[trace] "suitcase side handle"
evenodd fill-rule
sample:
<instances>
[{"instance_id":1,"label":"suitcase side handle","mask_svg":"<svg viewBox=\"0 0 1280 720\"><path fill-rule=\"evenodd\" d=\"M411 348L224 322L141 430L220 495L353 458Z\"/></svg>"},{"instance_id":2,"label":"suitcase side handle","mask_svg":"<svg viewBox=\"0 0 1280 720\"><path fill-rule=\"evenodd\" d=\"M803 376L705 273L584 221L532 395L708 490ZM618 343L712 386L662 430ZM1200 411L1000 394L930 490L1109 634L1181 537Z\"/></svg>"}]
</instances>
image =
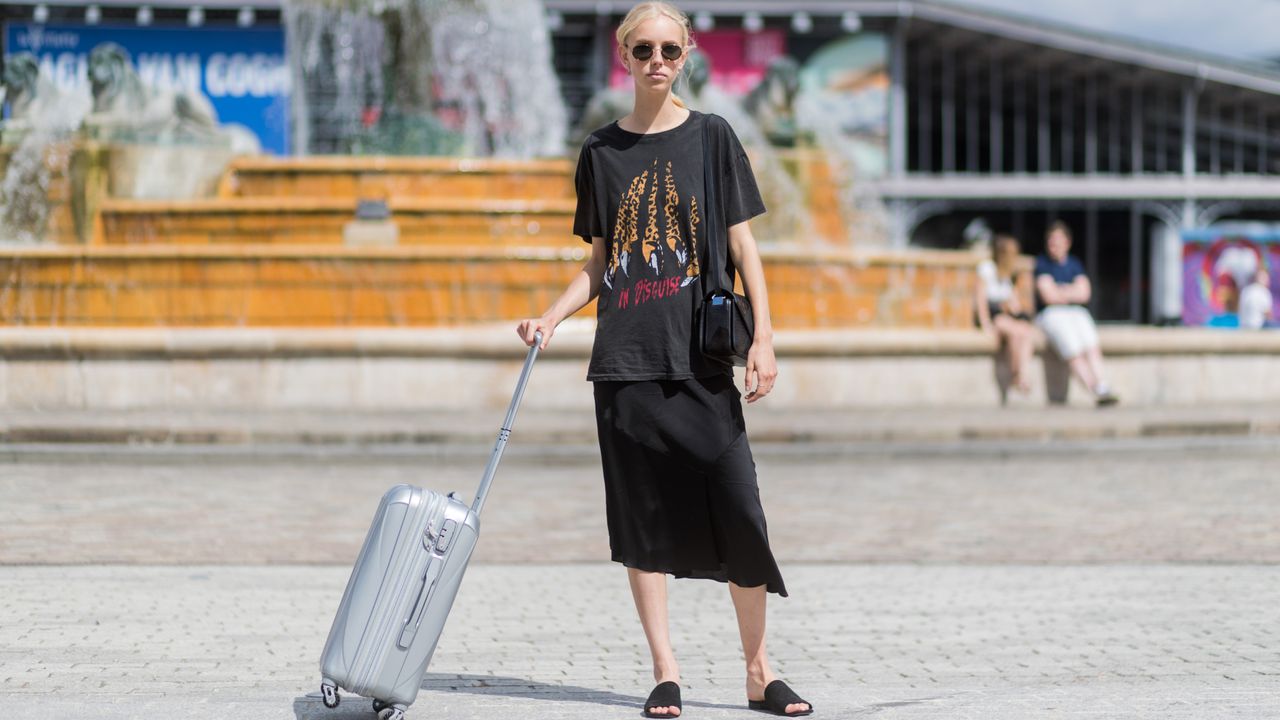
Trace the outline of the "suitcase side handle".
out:
<instances>
[{"instance_id":1,"label":"suitcase side handle","mask_svg":"<svg viewBox=\"0 0 1280 720\"><path fill-rule=\"evenodd\" d=\"M410 613L404 622L402 632L398 640L398 646L403 649L408 649L411 645L420 625L422 618L443 565L443 558L438 556L432 556L424 573L420 590L418 595L410 609Z\"/></svg>"},{"instance_id":2,"label":"suitcase side handle","mask_svg":"<svg viewBox=\"0 0 1280 720\"><path fill-rule=\"evenodd\" d=\"M517 411L523 397L535 361L538 355L543 336L541 332L536 332L534 344L530 347L505 419L498 436L495 446L474 500L470 509L478 516L487 497L494 476L513 426Z\"/></svg>"}]
</instances>

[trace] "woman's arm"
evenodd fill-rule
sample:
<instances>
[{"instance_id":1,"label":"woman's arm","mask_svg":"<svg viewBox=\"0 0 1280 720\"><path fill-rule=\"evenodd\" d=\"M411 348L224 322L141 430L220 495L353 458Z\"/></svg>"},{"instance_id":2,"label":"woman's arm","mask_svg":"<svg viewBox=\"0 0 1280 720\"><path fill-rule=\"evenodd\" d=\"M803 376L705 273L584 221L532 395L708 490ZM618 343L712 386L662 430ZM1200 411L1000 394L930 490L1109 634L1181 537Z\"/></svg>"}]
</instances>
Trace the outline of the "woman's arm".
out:
<instances>
[{"instance_id":1,"label":"woman's arm","mask_svg":"<svg viewBox=\"0 0 1280 720\"><path fill-rule=\"evenodd\" d=\"M763 268L758 249L748 223L745 221L729 227L729 251L734 266L739 270L747 296L752 305L754 325L754 337L747 361L745 379L748 404L760 400L772 391L777 375L777 367L773 344L773 332Z\"/></svg>"},{"instance_id":2,"label":"woman's arm","mask_svg":"<svg viewBox=\"0 0 1280 720\"><path fill-rule=\"evenodd\" d=\"M1013 285L1014 291L1006 305L1008 312L1015 314L1023 313L1034 307L1033 290L1031 282L1031 274L1025 271L1016 273L1013 278Z\"/></svg>"},{"instance_id":3,"label":"woman's arm","mask_svg":"<svg viewBox=\"0 0 1280 720\"><path fill-rule=\"evenodd\" d=\"M993 329L991 315L985 283L980 277L976 284L975 295L975 307L981 331L985 333L991 333Z\"/></svg>"},{"instance_id":4,"label":"woman's arm","mask_svg":"<svg viewBox=\"0 0 1280 720\"><path fill-rule=\"evenodd\" d=\"M605 254L603 237L592 237L592 254L579 272L575 275L561 295L541 317L527 319L520 322L517 328L517 332L527 345L532 346L535 340L535 333L541 331L543 336L540 349L546 348L558 324L584 307L593 299L598 296L605 266Z\"/></svg>"}]
</instances>

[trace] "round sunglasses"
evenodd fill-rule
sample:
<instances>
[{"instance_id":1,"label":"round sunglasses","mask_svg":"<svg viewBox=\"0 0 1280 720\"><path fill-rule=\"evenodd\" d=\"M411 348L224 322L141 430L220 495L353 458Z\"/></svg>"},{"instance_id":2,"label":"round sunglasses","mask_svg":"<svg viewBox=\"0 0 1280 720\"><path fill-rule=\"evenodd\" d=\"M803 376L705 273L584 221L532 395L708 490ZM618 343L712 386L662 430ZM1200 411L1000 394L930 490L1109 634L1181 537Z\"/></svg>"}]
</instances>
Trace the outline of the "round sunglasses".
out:
<instances>
[{"instance_id":1,"label":"round sunglasses","mask_svg":"<svg viewBox=\"0 0 1280 720\"><path fill-rule=\"evenodd\" d=\"M653 56L654 49L653 45L646 43L641 43L632 47L631 54L636 60L647 61ZM677 44L671 43L661 45L660 53L663 58L669 61L673 61L679 59L683 54L683 48Z\"/></svg>"}]
</instances>

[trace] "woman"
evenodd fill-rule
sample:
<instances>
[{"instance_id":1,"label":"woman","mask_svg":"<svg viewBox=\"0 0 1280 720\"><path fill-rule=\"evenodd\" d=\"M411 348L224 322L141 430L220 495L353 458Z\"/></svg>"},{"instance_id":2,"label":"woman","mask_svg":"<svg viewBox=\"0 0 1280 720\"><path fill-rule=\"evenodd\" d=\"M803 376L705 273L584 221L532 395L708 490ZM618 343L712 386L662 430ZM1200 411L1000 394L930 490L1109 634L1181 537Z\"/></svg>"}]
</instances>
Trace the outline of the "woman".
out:
<instances>
[{"instance_id":1,"label":"woman","mask_svg":"<svg viewBox=\"0 0 1280 720\"><path fill-rule=\"evenodd\" d=\"M675 717L681 713L680 674L668 635L666 575L727 581L737 617L746 660L746 692L750 708L791 716L811 714L812 708L772 674L765 650L766 591L787 594L770 549L733 369L700 355L692 321L703 299L700 276L708 261L705 213L715 212L727 228L730 264L739 270L753 309L754 339L746 365L747 403L765 398L773 388L777 372L763 268L747 220L765 211L747 157L725 120L689 110L671 90L692 49L688 18L668 3L652 2L635 5L617 30L617 54L635 83L632 113L592 133L583 144L576 175L577 205L573 232L592 244L591 257L542 317L523 320L516 330L530 346L541 331L545 348L562 320L597 298L597 328L587 379L593 383L606 494L606 512L613 560L624 564L652 656L656 685L645 704L646 717ZM714 138L710 173L721 207L704 206L703 128Z\"/></svg>"},{"instance_id":2,"label":"woman","mask_svg":"<svg viewBox=\"0 0 1280 720\"><path fill-rule=\"evenodd\" d=\"M993 258L981 262L977 269L979 279L976 290L976 306L978 323L983 332L995 337L1010 366L1013 386L1024 394L1030 391L1030 385L1026 377L1034 349L1035 329L1022 299L1028 277L1016 268L1020 258L1020 244L1013 236L999 235L994 239Z\"/></svg>"}]
</instances>

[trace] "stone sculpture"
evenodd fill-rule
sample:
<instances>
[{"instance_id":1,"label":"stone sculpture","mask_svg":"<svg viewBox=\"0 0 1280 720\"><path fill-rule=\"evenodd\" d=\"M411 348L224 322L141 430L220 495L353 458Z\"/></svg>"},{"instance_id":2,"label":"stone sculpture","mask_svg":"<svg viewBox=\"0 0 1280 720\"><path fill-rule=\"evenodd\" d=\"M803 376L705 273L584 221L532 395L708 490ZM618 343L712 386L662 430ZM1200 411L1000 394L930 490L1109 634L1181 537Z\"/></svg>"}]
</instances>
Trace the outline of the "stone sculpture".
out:
<instances>
[{"instance_id":1,"label":"stone sculpture","mask_svg":"<svg viewBox=\"0 0 1280 720\"><path fill-rule=\"evenodd\" d=\"M121 46L108 42L94 48L88 59L88 73L93 103L91 113L85 120L85 129L102 139L115 139L152 142L214 141L218 135L218 125L215 111L207 99L197 94L151 90L145 86L131 63L128 52Z\"/></svg>"},{"instance_id":2,"label":"stone sculpture","mask_svg":"<svg viewBox=\"0 0 1280 720\"><path fill-rule=\"evenodd\" d=\"M779 56L770 62L760 83L745 96L742 104L774 146L795 146L797 131L794 103L800 88L800 65L795 59L788 56Z\"/></svg>"},{"instance_id":3,"label":"stone sculpture","mask_svg":"<svg viewBox=\"0 0 1280 720\"><path fill-rule=\"evenodd\" d=\"M37 96L37 88L39 77L39 68L35 57L29 53L19 53L7 58L3 72L0 103L7 102L10 106L10 120L29 119Z\"/></svg>"}]
</instances>

